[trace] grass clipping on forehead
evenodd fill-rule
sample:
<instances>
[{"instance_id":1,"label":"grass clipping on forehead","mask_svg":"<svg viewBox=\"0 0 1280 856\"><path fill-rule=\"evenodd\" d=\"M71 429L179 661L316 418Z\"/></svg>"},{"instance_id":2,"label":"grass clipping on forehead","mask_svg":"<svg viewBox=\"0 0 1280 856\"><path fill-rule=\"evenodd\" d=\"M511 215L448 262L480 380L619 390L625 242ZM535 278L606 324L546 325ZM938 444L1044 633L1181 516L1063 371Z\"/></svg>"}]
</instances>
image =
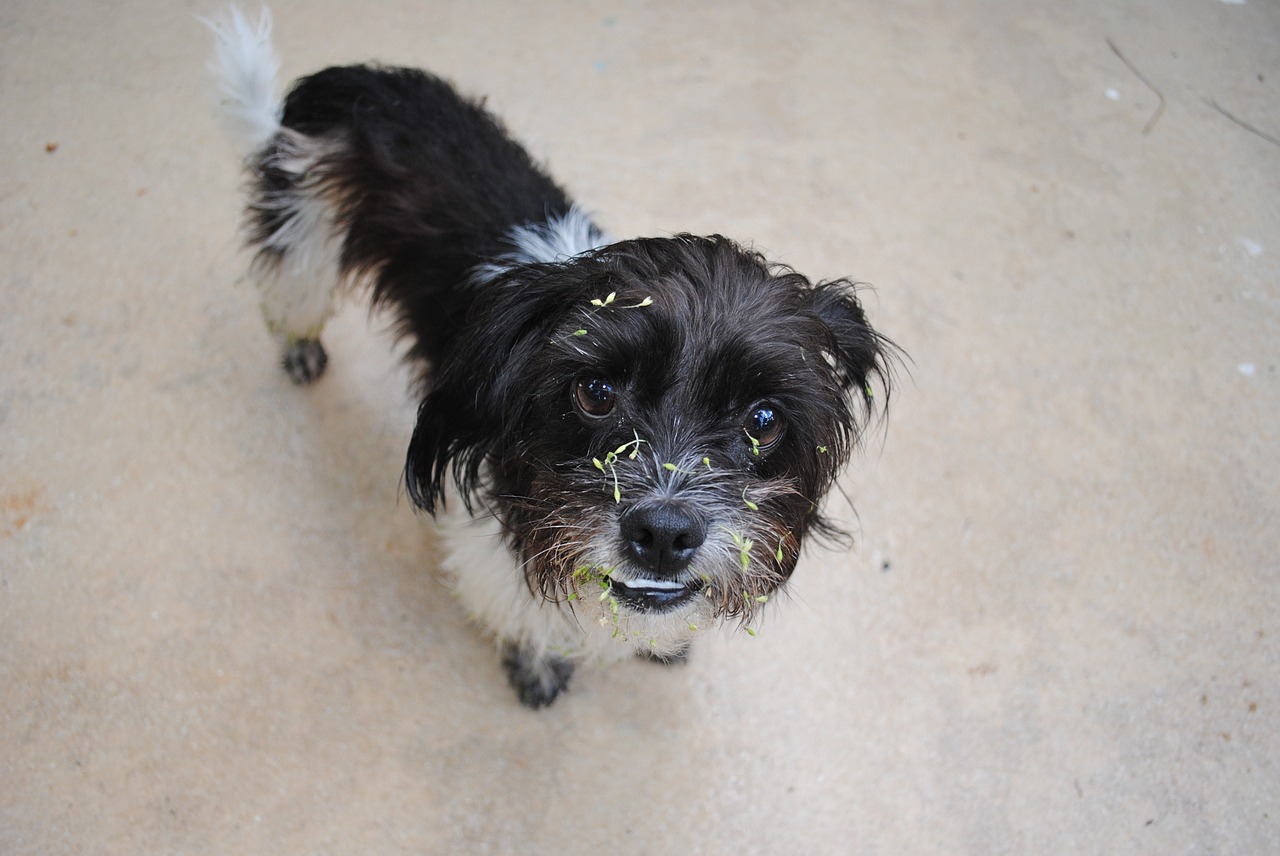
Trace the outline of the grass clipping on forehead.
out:
<instances>
[{"instance_id":1,"label":"grass clipping on forehead","mask_svg":"<svg viewBox=\"0 0 1280 856\"><path fill-rule=\"evenodd\" d=\"M610 292L604 299L592 299L590 302L592 306L600 309L610 307L621 309L632 309L648 307L652 305L653 301L651 296L647 296L639 302L635 304L613 306L618 297L616 292Z\"/></svg>"},{"instance_id":2,"label":"grass clipping on forehead","mask_svg":"<svg viewBox=\"0 0 1280 856\"><path fill-rule=\"evenodd\" d=\"M616 304L617 298L617 292L611 292L604 298L593 298L590 302L592 309L585 313L588 322L601 310L608 308L617 309L637 309L652 306L654 301L651 296L646 296L636 304L622 305ZM573 331L570 335L574 337L580 337L588 335L588 330L585 326Z\"/></svg>"}]
</instances>

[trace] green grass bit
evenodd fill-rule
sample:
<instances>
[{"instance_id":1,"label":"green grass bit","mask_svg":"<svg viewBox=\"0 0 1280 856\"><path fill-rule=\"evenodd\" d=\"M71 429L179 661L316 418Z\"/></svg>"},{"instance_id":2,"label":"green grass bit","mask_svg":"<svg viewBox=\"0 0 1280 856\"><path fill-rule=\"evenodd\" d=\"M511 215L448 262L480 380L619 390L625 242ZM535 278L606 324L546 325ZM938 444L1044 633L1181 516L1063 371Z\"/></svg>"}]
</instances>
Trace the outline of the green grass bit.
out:
<instances>
[{"instance_id":1,"label":"green grass bit","mask_svg":"<svg viewBox=\"0 0 1280 856\"><path fill-rule=\"evenodd\" d=\"M627 459L635 460L639 452L639 446L646 441L639 438L638 433L633 428L633 433L634 439L619 446L612 454L615 462L621 454L629 448L632 449Z\"/></svg>"}]
</instances>

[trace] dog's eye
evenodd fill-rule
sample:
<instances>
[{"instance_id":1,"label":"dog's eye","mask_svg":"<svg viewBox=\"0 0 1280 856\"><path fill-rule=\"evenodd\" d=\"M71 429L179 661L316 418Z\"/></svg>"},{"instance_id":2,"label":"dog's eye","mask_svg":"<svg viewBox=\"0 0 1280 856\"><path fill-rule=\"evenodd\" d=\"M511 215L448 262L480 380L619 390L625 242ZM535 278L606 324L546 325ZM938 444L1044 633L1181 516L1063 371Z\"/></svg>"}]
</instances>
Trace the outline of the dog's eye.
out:
<instances>
[{"instance_id":1,"label":"dog's eye","mask_svg":"<svg viewBox=\"0 0 1280 856\"><path fill-rule=\"evenodd\" d=\"M579 408L587 416L598 418L606 416L614 409L616 398L616 393L613 386L609 381L599 378L579 378L574 385L574 397Z\"/></svg>"},{"instance_id":2,"label":"dog's eye","mask_svg":"<svg viewBox=\"0 0 1280 856\"><path fill-rule=\"evenodd\" d=\"M753 406L749 411L744 424L744 430L753 453L757 454L774 446L781 438L785 430L785 420L779 408L768 402L762 402Z\"/></svg>"}]
</instances>

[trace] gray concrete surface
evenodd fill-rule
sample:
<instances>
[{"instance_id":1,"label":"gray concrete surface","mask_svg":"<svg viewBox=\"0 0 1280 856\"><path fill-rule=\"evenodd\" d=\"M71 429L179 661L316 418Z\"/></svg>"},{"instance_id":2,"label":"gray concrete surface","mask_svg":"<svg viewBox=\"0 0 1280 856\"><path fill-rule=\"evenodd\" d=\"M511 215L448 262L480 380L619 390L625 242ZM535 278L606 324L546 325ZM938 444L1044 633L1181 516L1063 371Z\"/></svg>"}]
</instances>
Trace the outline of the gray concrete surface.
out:
<instances>
[{"instance_id":1,"label":"gray concrete surface","mask_svg":"<svg viewBox=\"0 0 1280 856\"><path fill-rule=\"evenodd\" d=\"M0 853L123 853L1280 853L1280 430L1280 6L1273 2L640 3L273 3L286 76L369 58L431 67L488 101L616 235L723 231L819 277L849 275L875 284L874 320L913 356L888 423L844 481L858 509L856 548L809 552L793 589L753 637L709 638L685 669L638 664L584 675L555 708L535 715L515 705L488 642L465 622L436 577L432 530L397 492L412 406L383 324L353 306L330 329L331 373L311 391L288 385L241 276L236 161L214 122L201 3L9 2L0 8Z\"/></svg>"}]
</instances>

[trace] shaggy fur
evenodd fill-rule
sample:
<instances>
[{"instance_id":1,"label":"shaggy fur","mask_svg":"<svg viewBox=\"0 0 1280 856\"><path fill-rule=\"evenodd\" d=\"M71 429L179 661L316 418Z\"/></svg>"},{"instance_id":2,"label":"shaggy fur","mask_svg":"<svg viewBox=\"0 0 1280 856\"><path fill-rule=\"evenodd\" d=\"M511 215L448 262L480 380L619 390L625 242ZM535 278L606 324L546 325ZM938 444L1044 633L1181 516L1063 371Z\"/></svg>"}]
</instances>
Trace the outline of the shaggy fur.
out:
<instances>
[{"instance_id":1,"label":"shaggy fur","mask_svg":"<svg viewBox=\"0 0 1280 856\"><path fill-rule=\"evenodd\" d=\"M501 641L510 681L525 705L547 705L566 687L576 663L647 653L659 658L681 658L695 635L726 621L747 627L792 574L807 536L834 532L820 508L873 410L872 380L888 395L892 346L871 328L849 281L815 283L726 238L690 236L611 241L483 107L435 76L418 70L360 66L327 69L298 81L281 103L271 91L276 65L265 14L254 24L233 9L215 28L225 112L245 147L250 176L246 223L266 324L280 341L286 370L299 384L317 380L328 361L319 337L336 295L360 284L393 313L420 373L423 396L404 471L414 504L438 517L449 551L442 564L464 606Z\"/></svg>"}]
</instances>

